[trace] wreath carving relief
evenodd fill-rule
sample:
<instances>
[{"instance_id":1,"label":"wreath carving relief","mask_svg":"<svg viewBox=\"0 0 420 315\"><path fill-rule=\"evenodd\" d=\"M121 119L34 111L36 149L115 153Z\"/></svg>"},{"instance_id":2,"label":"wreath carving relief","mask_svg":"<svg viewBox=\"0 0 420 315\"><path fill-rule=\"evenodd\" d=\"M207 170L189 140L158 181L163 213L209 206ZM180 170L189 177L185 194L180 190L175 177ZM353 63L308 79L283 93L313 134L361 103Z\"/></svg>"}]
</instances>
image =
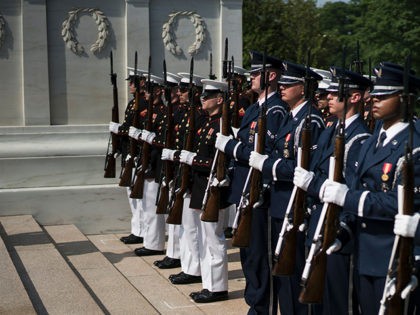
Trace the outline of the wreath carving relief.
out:
<instances>
[{"instance_id":1,"label":"wreath carving relief","mask_svg":"<svg viewBox=\"0 0 420 315\"><path fill-rule=\"evenodd\" d=\"M193 24L195 28L195 40L193 44L188 48L188 53L191 55L197 54L201 46L205 39L205 26L202 17L198 14L192 11L182 11L169 14L169 20L165 23L163 25L162 35L163 43L166 49L175 55L181 55L183 51L176 43L173 28L177 20L180 16L184 16L188 17Z\"/></svg>"},{"instance_id":2,"label":"wreath carving relief","mask_svg":"<svg viewBox=\"0 0 420 315\"><path fill-rule=\"evenodd\" d=\"M80 14L87 14L91 15L98 27L98 35L97 39L95 43L91 45L90 50L91 52L96 53L101 52L105 46L109 32L108 33L109 22L107 18L102 11L92 8L78 8L70 11L69 10L68 17L62 24L62 30L61 34L64 41L69 49L78 55L82 55L85 51L84 47L78 42L75 35L74 26L78 20Z\"/></svg>"}]
</instances>

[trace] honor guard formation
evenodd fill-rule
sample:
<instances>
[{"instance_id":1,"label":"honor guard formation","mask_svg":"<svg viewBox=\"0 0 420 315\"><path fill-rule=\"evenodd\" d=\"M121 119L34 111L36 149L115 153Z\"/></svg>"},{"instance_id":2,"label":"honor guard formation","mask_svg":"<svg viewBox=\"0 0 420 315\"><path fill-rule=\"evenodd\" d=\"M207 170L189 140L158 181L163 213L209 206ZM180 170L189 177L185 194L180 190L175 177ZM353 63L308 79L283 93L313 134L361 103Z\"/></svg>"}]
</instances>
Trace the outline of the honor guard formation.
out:
<instances>
[{"instance_id":1,"label":"honor guard formation","mask_svg":"<svg viewBox=\"0 0 420 315\"><path fill-rule=\"evenodd\" d=\"M149 70L137 69L137 52L134 67L128 69L129 92L132 96L121 122L118 117L118 100L116 76L113 72L111 51L111 78L114 94L114 105L109 129L111 133L105 165L105 177L119 177L119 185L125 187L132 214L130 235L120 238L124 244L140 244L134 253L139 256L156 256L155 267L164 269L181 267L181 272L170 275L168 280L174 285L202 283L202 290L190 293L191 300L199 304L229 299L227 246L226 238L232 238L232 246L239 248L241 264L245 280L244 298L249 308L248 314L376 314L415 314L419 311L420 298L417 287L420 263L420 124L414 115L420 80L410 68L410 55L403 66L382 61L366 74L343 63L327 69L310 68L310 51L305 66L251 50L251 69L247 70L238 67L224 54L222 79L217 80L211 72L207 79L194 73L194 59L190 59L189 72L175 74L168 71L164 60L162 73L153 73ZM116 158L121 155L121 173L116 175Z\"/></svg>"}]
</instances>

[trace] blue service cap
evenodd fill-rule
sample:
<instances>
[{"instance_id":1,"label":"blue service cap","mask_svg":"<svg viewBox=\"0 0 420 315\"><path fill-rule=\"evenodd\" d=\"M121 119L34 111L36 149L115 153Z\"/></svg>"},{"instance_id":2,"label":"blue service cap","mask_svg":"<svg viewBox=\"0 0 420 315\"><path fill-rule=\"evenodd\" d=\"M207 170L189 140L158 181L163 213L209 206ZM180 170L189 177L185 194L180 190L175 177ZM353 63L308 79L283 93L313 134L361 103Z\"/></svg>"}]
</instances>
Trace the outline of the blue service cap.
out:
<instances>
[{"instance_id":1,"label":"blue service cap","mask_svg":"<svg viewBox=\"0 0 420 315\"><path fill-rule=\"evenodd\" d=\"M338 92L339 88L339 81L341 77L345 78L347 86L350 89L365 90L372 85L372 81L365 77L361 74L348 70L333 66L329 69L332 74L331 84L327 87L326 91L331 92Z\"/></svg>"},{"instance_id":2,"label":"blue service cap","mask_svg":"<svg viewBox=\"0 0 420 315\"><path fill-rule=\"evenodd\" d=\"M284 70L278 82L280 84L285 85L289 85L299 83L304 83L307 74L312 78L316 79L318 81L322 80L322 76L318 74L314 71L310 69L307 70L305 66L286 61L284 61L283 66Z\"/></svg>"},{"instance_id":3,"label":"blue service cap","mask_svg":"<svg viewBox=\"0 0 420 315\"><path fill-rule=\"evenodd\" d=\"M250 51L251 61L251 68L250 73L260 71L263 69L263 61L264 57L262 53L252 50ZM282 61L274 57L266 55L266 68L272 68L280 70L284 69L283 68Z\"/></svg>"},{"instance_id":4,"label":"blue service cap","mask_svg":"<svg viewBox=\"0 0 420 315\"><path fill-rule=\"evenodd\" d=\"M373 89L370 94L373 95L388 95L403 91L404 87L404 67L395 64L391 65L389 63L382 63L373 70L376 76L376 81ZM420 79L414 76L415 71L409 70L409 92L415 92L420 86Z\"/></svg>"}]
</instances>

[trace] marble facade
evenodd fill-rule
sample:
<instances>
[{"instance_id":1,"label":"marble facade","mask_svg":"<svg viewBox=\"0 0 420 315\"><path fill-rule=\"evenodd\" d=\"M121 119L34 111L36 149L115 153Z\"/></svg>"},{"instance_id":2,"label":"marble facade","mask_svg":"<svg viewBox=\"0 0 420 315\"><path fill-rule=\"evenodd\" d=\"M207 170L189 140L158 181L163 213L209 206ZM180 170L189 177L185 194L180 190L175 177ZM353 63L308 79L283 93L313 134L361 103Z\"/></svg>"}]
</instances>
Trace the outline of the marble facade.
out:
<instances>
[{"instance_id":1,"label":"marble facade","mask_svg":"<svg viewBox=\"0 0 420 315\"><path fill-rule=\"evenodd\" d=\"M126 77L126 66L134 66L134 51L139 53L139 69L147 69L148 57L152 57L151 72L161 76L164 58L170 72L187 72L191 56L189 50L192 44L197 42L197 32L204 38L194 53L195 73L207 77L209 73L209 55L213 54L213 71L220 79L225 37L229 38L229 56L234 56L236 65L242 65L242 0L117 0L113 1L87 0L1 0L0 6L0 215L31 214L42 224L75 224L85 233L115 232L126 231L129 227L130 213L125 190L117 185L117 179L103 179L103 166L109 133L107 127L111 117L112 93L109 72L109 51L113 50L114 64L119 92L120 119L128 101ZM162 39L163 26L170 21L171 41ZM178 55L170 51L170 43L179 46ZM84 52L79 52L82 45Z\"/></svg>"}]
</instances>

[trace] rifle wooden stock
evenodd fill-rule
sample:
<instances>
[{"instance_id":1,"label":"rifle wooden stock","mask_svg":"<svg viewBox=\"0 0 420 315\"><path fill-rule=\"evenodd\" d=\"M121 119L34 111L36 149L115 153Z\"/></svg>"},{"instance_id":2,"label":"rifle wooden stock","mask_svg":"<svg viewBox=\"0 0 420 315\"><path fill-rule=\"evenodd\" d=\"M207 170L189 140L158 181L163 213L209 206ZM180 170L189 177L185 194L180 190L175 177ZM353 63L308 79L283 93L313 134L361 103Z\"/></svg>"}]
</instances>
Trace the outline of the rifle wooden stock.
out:
<instances>
[{"instance_id":1,"label":"rifle wooden stock","mask_svg":"<svg viewBox=\"0 0 420 315\"><path fill-rule=\"evenodd\" d=\"M201 220L207 222L218 222L219 217L221 188L218 186L214 186L210 182L208 197L203 208L204 212L201 216ZM217 154L216 169L216 178L219 183L226 179L226 157L224 152L219 151ZM221 133L228 137L230 128L229 115L229 104L227 98L223 104L222 113ZM213 177L210 175L209 180Z\"/></svg>"},{"instance_id":2,"label":"rifle wooden stock","mask_svg":"<svg viewBox=\"0 0 420 315\"><path fill-rule=\"evenodd\" d=\"M163 174L164 172L161 182L159 193L159 198L157 203L156 214L166 214L168 209L169 201L169 183L174 179L173 162L166 160L162 162ZM171 101L171 93L170 88L167 87L165 90L165 97L168 102L167 113L167 119L165 135L165 148L169 149L173 149L173 132L174 128L173 117L173 107ZM165 71L165 81L166 79L166 62L164 67Z\"/></svg>"},{"instance_id":3,"label":"rifle wooden stock","mask_svg":"<svg viewBox=\"0 0 420 315\"><path fill-rule=\"evenodd\" d=\"M129 141L129 159L125 161L124 167L120 179L119 186L126 187L131 187L132 181L132 170L135 166L134 158L137 156L138 151L138 147L137 140L130 138ZM133 110L134 116L132 122L132 126L139 128L140 121L139 120L139 106L140 100L139 81L137 77L135 77L136 92L135 93L135 102ZM137 75L137 62L138 56L136 50L135 55L135 65L134 67L135 75Z\"/></svg>"},{"instance_id":4,"label":"rifle wooden stock","mask_svg":"<svg viewBox=\"0 0 420 315\"><path fill-rule=\"evenodd\" d=\"M232 245L238 247L248 247L250 242L251 234L252 212L253 207L261 200L262 184L262 173L256 169L252 169L250 177L250 182L249 203L241 211L240 219L238 227L232 237ZM265 146L265 138L267 130L266 119L266 112L265 103L261 107L257 124L258 128L257 143L256 153L264 154Z\"/></svg>"},{"instance_id":5,"label":"rifle wooden stock","mask_svg":"<svg viewBox=\"0 0 420 315\"><path fill-rule=\"evenodd\" d=\"M284 236L283 245L278 257L275 257L275 263L272 271L273 275L292 275L295 269L297 238L297 234L299 231L299 226L303 223L305 210L304 208L306 192L298 187L293 205L293 226L291 230L286 232ZM305 126L302 130L302 153L300 166L305 169L308 169L309 165L311 142L311 125L310 118L306 117L310 121L305 123Z\"/></svg>"},{"instance_id":6,"label":"rifle wooden stock","mask_svg":"<svg viewBox=\"0 0 420 315\"><path fill-rule=\"evenodd\" d=\"M112 148L111 152L108 152L106 157L104 171L104 178L116 178L116 160L115 156L119 149L119 135L112 133L110 133L111 142L112 144ZM111 81L113 88L113 98L112 117L112 121L119 124L118 101L118 91L116 82L117 74L113 72L113 62L112 51L110 52L111 72Z\"/></svg>"},{"instance_id":7,"label":"rifle wooden stock","mask_svg":"<svg viewBox=\"0 0 420 315\"><path fill-rule=\"evenodd\" d=\"M144 141L142 145L141 156L139 154L139 159L137 162L141 161L141 167L137 170L134 182L130 196L130 198L142 199L143 195L145 176L146 171L148 170L150 161L150 157L151 145L145 141ZM147 119L145 127L146 131L151 131L153 124L153 100L154 102L152 82L150 78L151 66L151 56L149 56L148 75L148 88L149 96L147 112Z\"/></svg>"},{"instance_id":8,"label":"rifle wooden stock","mask_svg":"<svg viewBox=\"0 0 420 315\"><path fill-rule=\"evenodd\" d=\"M335 241L339 224L339 214L342 208L334 204L328 204L325 220L323 224L323 231L322 244L318 251L314 255L313 259L307 280L302 284L303 288L300 295L299 300L302 303L322 303L324 291L327 265L327 250ZM334 164L334 169L333 180L337 182L342 182L343 180L345 141L344 131L341 133L336 135L335 141Z\"/></svg>"}]
</instances>

